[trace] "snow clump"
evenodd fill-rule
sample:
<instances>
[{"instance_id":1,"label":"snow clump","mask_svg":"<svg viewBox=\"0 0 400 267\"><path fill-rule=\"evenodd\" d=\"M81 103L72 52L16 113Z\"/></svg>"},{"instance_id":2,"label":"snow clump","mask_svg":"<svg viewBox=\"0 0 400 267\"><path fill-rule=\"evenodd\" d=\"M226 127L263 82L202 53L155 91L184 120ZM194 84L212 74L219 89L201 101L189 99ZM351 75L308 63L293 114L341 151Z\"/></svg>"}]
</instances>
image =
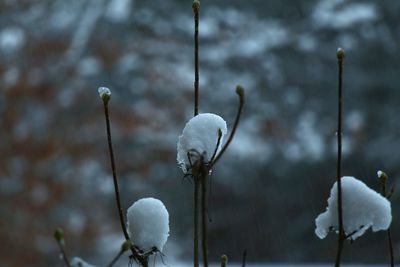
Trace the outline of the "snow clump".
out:
<instances>
[{"instance_id":1,"label":"snow clump","mask_svg":"<svg viewBox=\"0 0 400 267\"><path fill-rule=\"evenodd\" d=\"M78 257L74 257L73 259L72 257L71 263L71 267L97 267L95 266L90 264L84 261L80 258Z\"/></svg>"},{"instance_id":2,"label":"snow clump","mask_svg":"<svg viewBox=\"0 0 400 267\"><path fill-rule=\"evenodd\" d=\"M205 153L206 158L209 162L215 151L219 136L219 129L222 133L217 153L221 150L224 135L227 133L227 125L224 119L216 114L208 113L204 113L196 116L189 120L185 126L177 144L177 162L185 174L188 170L190 166L187 154L190 151L195 151L200 154Z\"/></svg>"},{"instance_id":3,"label":"snow clump","mask_svg":"<svg viewBox=\"0 0 400 267\"><path fill-rule=\"evenodd\" d=\"M161 252L169 236L169 215L167 210L163 203L160 200L152 198L142 198L134 203L127 211L127 222L128 233L134 245L144 251L148 251L155 247Z\"/></svg>"},{"instance_id":4,"label":"snow clump","mask_svg":"<svg viewBox=\"0 0 400 267\"><path fill-rule=\"evenodd\" d=\"M384 197L370 188L361 181L351 176L345 176L341 178L342 196L343 225L345 234L350 239L354 240L363 234L370 226L374 232L381 230L386 230L390 226L392 218L390 202ZM315 234L321 239L325 238L330 230L338 231L337 200L337 183L335 183L331 190L326 211L318 216L315 221L316 225Z\"/></svg>"},{"instance_id":5,"label":"snow clump","mask_svg":"<svg viewBox=\"0 0 400 267\"><path fill-rule=\"evenodd\" d=\"M100 98L104 99L104 97L106 97L110 98L111 96L111 92L109 88L105 87L99 87L98 90L98 92L100 96Z\"/></svg>"}]
</instances>

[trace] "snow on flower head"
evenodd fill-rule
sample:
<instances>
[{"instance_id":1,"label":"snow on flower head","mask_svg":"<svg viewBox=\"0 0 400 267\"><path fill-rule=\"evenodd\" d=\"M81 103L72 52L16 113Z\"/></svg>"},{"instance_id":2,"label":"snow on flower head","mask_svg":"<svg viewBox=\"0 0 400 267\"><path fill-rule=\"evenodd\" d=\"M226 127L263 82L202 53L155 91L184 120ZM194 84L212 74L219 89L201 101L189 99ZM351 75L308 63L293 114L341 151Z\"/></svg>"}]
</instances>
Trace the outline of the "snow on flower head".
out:
<instances>
[{"instance_id":1,"label":"snow on flower head","mask_svg":"<svg viewBox=\"0 0 400 267\"><path fill-rule=\"evenodd\" d=\"M71 263L71 267L97 267L95 266L90 264L84 261L80 258L78 257L74 257L73 259L72 257Z\"/></svg>"},{"instance_id":2,"label":"snow on flower head","mask_svg":"<svg viewBox=\"0 0 400 267\"><path fill-rule=\"evenodd\" d=\"M392 218L391 211L391 207L390 203L387 199L376 192L359 180L350 176L345 176L341 178L342 192L343 225L346 236L353 240L362 235L370 226L374 232L381 230L386 230L390 226ZM318 216L315 221L316 225L315 234L321 239L325 238L330 229L338 230L337 201L337 183L335 183L331 190L326 211Z\"/></svg>"},{"instance_id":3,"label":"snow on flower head","mask_svg":"<svg viewBox=\"0 0 400 267\"><path fill-rule=\"evenodd\" d=\"M225 120L216 114L208 113L204 113L196 116L189 120L183 130L183 132L179 139L177 146L177 162L185 174L187 172L190 165L187 155L188 151L195 151L200 154L205 153L206 158L209 162L215 151L219 136L219 130L221 130L222 134L219 146L218 151L221 149L224 135L227 133L227 126Z\"/></svg>"},{"instance_id":4,"label":"snow on flower head","mask_svg":"<svg viewBox=\"0 0 400 267\"><path fill-rule=\"evenodd\" d=\"M127 226L129 235L134 245L145 251L151 250L154 246L161 252L169 236L169 215L167 210L163 203L160 200L152 198L142 198L134 203L127 211Z\"/></svg>"}]
</instances>

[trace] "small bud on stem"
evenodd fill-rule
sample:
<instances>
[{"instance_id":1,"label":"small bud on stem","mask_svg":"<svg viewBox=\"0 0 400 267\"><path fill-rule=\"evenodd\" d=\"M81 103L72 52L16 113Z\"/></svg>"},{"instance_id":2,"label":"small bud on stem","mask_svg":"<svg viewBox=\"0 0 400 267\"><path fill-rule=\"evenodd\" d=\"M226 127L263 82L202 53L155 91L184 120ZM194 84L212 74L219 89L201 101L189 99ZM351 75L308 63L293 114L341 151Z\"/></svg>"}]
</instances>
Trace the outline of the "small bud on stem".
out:
<instances>
[{"instance_id":1,"label":"small bud on stem","mask_svg":"<svg viewBox=\"0 0 400 267\"><path fill-rule=\"evenodd\" d=\"M221 258L221 267L226 267L227 266L228 258L226 255L222 255Z\"/></svg>"},{"instance_id":2,"label":"small bud on stem","mask_svg":"<svg viewBox=\"0 0 400 267\"><path fill-rule=\"evenodd\" d=\"M345 57L345 51L344 49L339 47L337 51L337 56L338 60L343 61L343 60Z\"/></svg>"},{"instance_id":3,"label":"small bud on stem","mask_svg":"<svg viewBox=\"0 0 400 267\"><path fill-rule=\"evenodd\" d=\"M194 0L192 5L193 11L194 13L198 13L200 10L200 1L198 0Z\"/></svg>"},{"instance_id":4,"label":"small bud on stem","mask_svg":"<svg viewBox=\"0 0 400 267\"><path fill-rule=\"evenodd\" d=\"M54 238L59 242L64 239L64 233L62 229L63 228L57 227L54 232Z\"/></svg>"}]
</instances>

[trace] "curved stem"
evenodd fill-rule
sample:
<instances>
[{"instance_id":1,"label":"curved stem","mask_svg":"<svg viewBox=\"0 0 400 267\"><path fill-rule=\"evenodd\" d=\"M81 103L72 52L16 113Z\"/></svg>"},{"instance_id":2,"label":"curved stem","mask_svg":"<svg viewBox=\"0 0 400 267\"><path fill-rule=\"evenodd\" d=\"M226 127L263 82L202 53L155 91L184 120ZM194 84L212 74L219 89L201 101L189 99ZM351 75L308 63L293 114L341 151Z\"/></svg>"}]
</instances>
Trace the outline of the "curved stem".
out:
<instances>
[{"instance_id":1,"label":"curved stem","mask_svg":"<svg viewBox=\"0 0 400 267\"><path fill-rule=\"evenodd\" d=\"M122 210L122 205L121 205L119 189L117 176L113 149L112 142L110 122L109 115L108 104L108 100L103 99L103 103L106 122L107 137L112 171L113 179L115 194L116 201L119 217L120 223L124 236L126 240L130 240L129 235L126 228L124 216ZM139 254L136 250L132 245L131 249L133 256L138 262L144 266L144 264L148 264L146 259Z\"/></svg>"},{"instance_id":2,"label":"curved stem","mask_svg":"<svg viewBox=\"0 0 400 267\"><path fill-rule=\"evenodd\" d=\"M213 167L216 163L221 157L224 153L230 144L233 139L234 136L240 119L244 103L244 95L242 94L238 94L240 99L240 101L238 109L232 131L227 141L219 153L211 163L209 168L212 169Z\"/></svg>"},{"instance_id":3,"label":"curved stem","mask_svg":"<svg viewBox=\"0 0 400 267\"><path fill-rule=\"evenodd\" d=\"M109 151L111 164L113 179L116 200L120 223L124 236L126 240L129 240L129 236L126 227L121 205L119 189L115 163L113 148L112 143L111 132L109 116L108 106L108 102L104 101L103 100L104 105L104 109L106 121L107 136Z\"/></svg>"}]
</instances>

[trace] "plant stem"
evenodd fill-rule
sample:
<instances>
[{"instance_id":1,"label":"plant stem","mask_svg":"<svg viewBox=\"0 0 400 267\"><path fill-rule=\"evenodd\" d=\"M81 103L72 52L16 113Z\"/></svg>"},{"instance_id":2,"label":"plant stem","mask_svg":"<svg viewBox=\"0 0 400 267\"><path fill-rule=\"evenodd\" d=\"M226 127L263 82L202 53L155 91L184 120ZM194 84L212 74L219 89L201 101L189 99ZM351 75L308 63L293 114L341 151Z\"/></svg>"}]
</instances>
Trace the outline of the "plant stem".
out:
<instances>
[{"instance_id":1,"label":"plant stem","mask_svg":"<svg viewBox=\"0 0 400 267\"><path fill-rule=\"evenodd\" d=\"M198 267L199 265L199 224L198 226L199 218L199 193L200 193L199 189L200 185L200 180L197 174L195 177L194 175L194 267Z\"/></svg>"},{"instance_id":2,"label":"plant stem","mask_svg":"<svg viewBox=\"0 0 400 267\"><path fill-rule=\"evenodd\" d=\"M242 267L245 267L246 265L247 254L247 250L246 248L243 252L242 257Z\"/></svg>"},{"instance_id":3,"label":"plant stem","mask_svg":"<svg viewBox=\"0 0 400 267\"><path fill-rule=\"evenodd\" d=\"M201 172L201 208L202 230L202 245L203 265L204 267L208 267L208 240L207 236L208 232L207 225L208 222L207 217L207 186L208 168L204 168Z\"/></svg>"},{"instance_id":4,"label":"plant stem","mask_svg":"<svg viewBox=\"0 0 400 267\"><path fill-rule=\"evenodd\" d=\"M120 223L124 236L126 240L130 240L129 235L126 228L124 216L122 210L119 191L118 181L117 177L116 170L114 155L112 143L111 131L109 115L108 104L108 99L103 99L104 110L106 121L107 137L111 164L113 179L115 194ZM148 265L147 260L139 254L132 245L131 249L133 256L137 261L144 266L145 263L146 267Z\"/></svg>"},{"instance_id":5,"label":"plant stem","mask_svg":"<svg viewBox=\"0 0 400 267\"><path fill-rule=\"evenodd\" d=\"M337 143L338 147L337 168L337 184L338 204L337 202L338 210L338 225L339 231L337 253L336 258L335 267L340 267L341 258L345 236L343 226L342 198L341 177L341 172L342 150L342 114L343 98L342 89L343 91L342 83L343 79L342 78L343 71L344 49L339 48L337 53L338 65L338 117Z\"/></svg>"},{"instance_id":6,"label":"plant stem","mask_svg":"<svg viewBox=\"0 0 400 267\"><path fill-rule=\"evenodd\" d=\"M112 267L123 254L124 252L125 251L121 250L119 252L107 266L110 267Z\"/></svg>"},{"instance_id":7,"label":"plant stem","mask_svg":"<svg viewBox=\"0 0 400 267\"><path fill-rule=\"evenodd\" d=\"M57 242L59 246L60 250L63 260L65 263L67 267L71 267L69 260L67 256L64 248L63 241L61 241L57 240Z\"/></svg>"},{"instance_id":8,"label":"plant stem","mask_svg":"<svg viewBox=\"0 0 400 267\"><path fill-rule=\"evenodd\" d=\"M114 185L115 195L117 206L118 211L119 215L120 223L124 236L126 240L129 240L129 236L126 227L121 205L119 189L117 176L113 149L110 124L108 107L108 103L107 101L103 101L106 121L107 135L108 144L110 157L112 172Z\"/></svg>"},{"instance_id":9,"label":"plant stem","mask_svg":"<svg viewBox=\"0 0 400 267\"><path fill-rule=\"evenodd\" d=\"M387 231L388 241L390 257L390 266L393 267L394 267L394 253L390 227L389 227ZM382 173L380 177L379 177L381 181L382 187L382 195L389 200L389 195L387 194L386 185L388 178L386 173Z\"/></svg>"},{"instance_id":10,"label":"plant stem","mask_svg":"<svg viewBox=\"0 0 400 267\"><path fill-rule=\"evenodd\" d=\"M391 265L389 266L393 267L395 266L394 263L394 252L392 240L391 234L391 230L389 227L387 231L389 247L390 255L390 261Z\"/></svg>"},{"instance_id":11,"label":"plant stem","mask_svg":"<svg viewBox=\"0 0 400 267\"><path fill-rule=\"evenodd\" d=\"M219 153L211 163L209 168L212 169L213 167L216 163L221 157L224 153L233 139L234 136L240 119L244 103L244 90L241 86L237 86L236 91L239 97L240 102L239 105L232 131L227 141L224 145Z\"/></svg>"},{"instance_id":12,"label":"plant stem","mask_svg":"<svg viewBox=\"0 0 400 267\"><path fill-rule=\"evenodd\" d=\"M199 2L194 2L193 4L194 18L194 41L195 45L194 50L194 58L195 72L194 91L194 116L198 115L199 99L199 37L199 11L200 9Z\"/></svg>"}]
</instances>

